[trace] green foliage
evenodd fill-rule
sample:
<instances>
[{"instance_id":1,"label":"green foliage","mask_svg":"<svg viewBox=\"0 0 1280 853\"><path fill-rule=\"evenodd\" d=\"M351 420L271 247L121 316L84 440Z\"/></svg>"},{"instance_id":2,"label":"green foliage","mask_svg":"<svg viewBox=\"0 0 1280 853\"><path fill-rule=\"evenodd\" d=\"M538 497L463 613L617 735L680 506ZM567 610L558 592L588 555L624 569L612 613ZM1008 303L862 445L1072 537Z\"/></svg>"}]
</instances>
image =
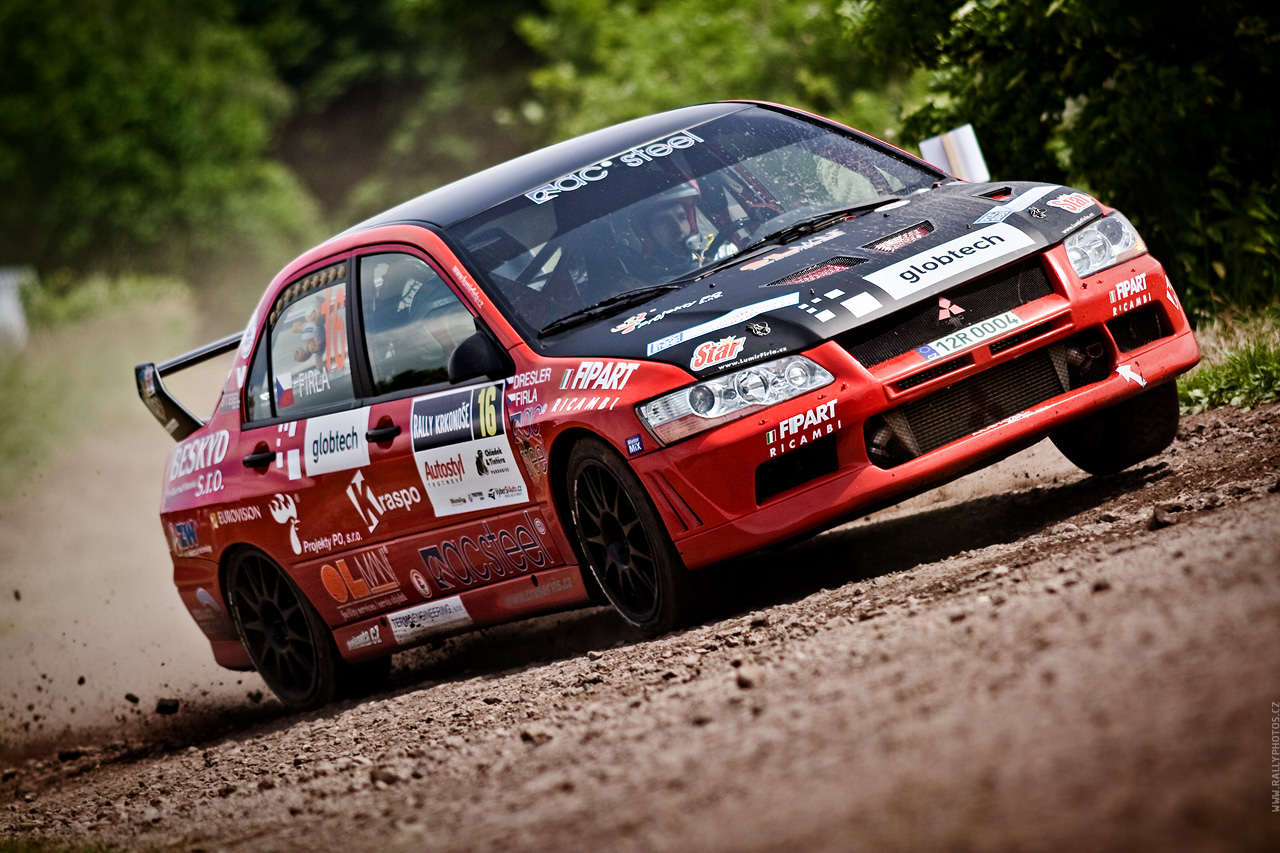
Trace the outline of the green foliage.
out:
<instances>
[{"instance_id":1,"label":"green foliage","mask_svg":"<svg viewBox=\"0 0 1280 853\"><path fill-rule=\"evenodd\" d=\"M62 270L41 281L33 279L22 282L20 289L25 315L31 329L56 328L98 315L108 310L150 301L185 297L188 293L186 285L174 279L135 275L127 275L113 278L98 274L81 279Z\"/></svg>"},{"instance_id":2,"label":"green foliage","mask_svg":"<svg viewBox=\"0 0 1280 853\"><path fill-rule=\"evenodd\" d=\"M1265 310L1236 318L1225 317L1203 327L1197 333L1202 352L1202 363L1179 381L1179 396L1184 415L1224 406L1250 407L1280 400L1280 307L1273 306Z\"/></svg>"},{"instance_id":3,"label":"green foliage","mask_svg":"<svg viewBox=\"0 0 1280 853\"><path fill-rule=\"evenodd\" d=\"M175 4L157 0L9 0L0 6L0 49L5 69L0 78L0 182L6 189L6 204L0 208L0 263L33 263L46 273L53 270L187 269L235 242L240 250L297 239L314 214L296 180L266 157L274 126L288 107L290 94L275 81L259 47L228 22L223 3Z\"/></svg>"},{"instance_id":4,"label":"green foliage","mask_svg":"<svg viewBox=\"0 0 1280 853\"><path fill-rule=\"evenodd\" d=\"M460 0L373 0L355 5L345 0L303 0L266 4L250 0L227 0L236 7L236 19L271 58L276 75L296 94L298 108L281 130L278 150L338 221L345 223L376 213L411 196L529 149L528 125L511 106L524 99L532 53L514 33L514 20L539 6L537 0L496 0L482 4Z\"/></svg>"},{"instance_id":5,"label":"green foliage","mask_svg":"<svg viewBox=\"0 0 1280 853\"><path fill-rule=\"evenodd\" d=\"M562 138L659 110L725 98L748 98L783 102L819 112L878 135L891 136L897 120L894 99L902 93L902 83L887 80L844 35L838 0L758 0L746 3L729 0L671 0L661 3L631 0L548 0L546 14L525 16L518 29L545 60L530 78L537 98L523 106L527 116L545 125L551 138Z\"/></svg>"},{"instance_id":6,"label":"green foliage","mask_svg":"<svg viewBox=\"0 0 1280 853\"><path fill-rule=\"evenodd\" d=\"M1186 293L1185 304L1204 317L1230 306L1259 306L1274 300L1280 291L1280 263L1274 195L1280 184L1280 112L1274 105L1280 55L1280 9L1270 0L1206 0L1175 10L1155 0L1100 5L1082 0L900 0L842 5L851 37L880 58L918 64L931 71L931 99L907 118L903 134L914 141L966 122L973 122L994 175L1062 181L1093 191L1128 214Z\"/></svg>"}]
</instances>

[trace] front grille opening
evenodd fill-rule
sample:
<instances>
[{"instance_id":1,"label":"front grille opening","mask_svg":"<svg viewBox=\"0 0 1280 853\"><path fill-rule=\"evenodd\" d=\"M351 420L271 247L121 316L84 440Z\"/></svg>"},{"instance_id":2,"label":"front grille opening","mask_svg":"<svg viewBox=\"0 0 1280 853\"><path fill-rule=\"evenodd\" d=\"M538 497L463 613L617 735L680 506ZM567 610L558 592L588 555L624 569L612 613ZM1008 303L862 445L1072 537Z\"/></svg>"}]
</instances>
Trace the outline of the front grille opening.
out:
<instances>
[{"instance_id":1,"label":"front grille opening","mask_svg":"<svg viewBox=\"0 0 1280 853\"><path fill-rule=\"evenodd\" d=\"M810 266L790 275L761 286L768 287L791 285L803 285L843 271L864 262L868 259L848 257L834 257L822 263Z\"/></svg>"},{"instance_id":2,"label":"front grille opening","mask_svg":"<svg viewBox=\"0 0 1280 853\"><path fill-rule=\"evenodd\" d=\"M989 344L989 352L993 356L1046 333L1051 329L1052 323L1046 322L1016 333Z\"/></svg>"},{"instance_id":3,"label":"front grille opening","mask_svg":"<svg viewBox=\"0 0 1280 853\"><path fill-rule=\"evenodd\" d=\"M1105 379L1109 376L1113 367L1113 361L1108 354L1109 350L1100 331L1091 328L1062 342L1062 352L1066 367L1069 389L1073 390Z\"/></svg>"},{"instance_id":4,"label":"front grille opening","mask_svg":"<svg viewBox=\"0 0 1280 853\"><path fill-rule=\"evenodd\" d=\"M939 300L930 298L887 317L852 330L836 338L837 342L864 366L869 368L958 330L991 318L1052 293L1052 287L1038 256L987 275L968 285L945 294L949 302L964 309L962 314L950 314L945 325L939 321Z\"/></svg>"},{"instance_id":5,"label":"front grille opening","mask_svg":"<svg viewBox=\"0 0 1280 853\"><path fill-rule=\"evenodd\" d=\"M1096 329L1087 331L1018 357L867 420L864 426L864 438L869 461L882 468L891 468L1012 417L1062 393L1107 378L1112 367L1103 338Z\"/></svg>"},{"instance_id":6,"label":"front grille opening","mask_svg":"<svg viewBox=\"0 0 1280 853\"><path fill-rule=\"evenodd\" d=\"M893 389L898 392L907 390L939 377L956 371L973 363L972 356L964 356L944 363L938 364L893 384Z\"/></svg>"},{"instance_id":7,"label":"front grille opening","mask_svg":"<svg viewBox=\"0 0 1280 853\"><path fill-rule=\"evenodd\" d=\"M1129 352L1171 334L1172 330L1164 313L1157 304L1152 303L1108 321L1106 325L1121 352Z\"/></svg>"},{"instance_id":8,"label":"front grille opening","mask_svg":"<svg viewBox=\"0 0 1280 853\"><path fill-rule=\"evenodd\" d=\"M756 470L756 500L757 506L781 493L823 476L836 472L839 466L836 439L836 435L832 434L809 442L795 449L763 463Z\"/></svg>"}]
</instances>

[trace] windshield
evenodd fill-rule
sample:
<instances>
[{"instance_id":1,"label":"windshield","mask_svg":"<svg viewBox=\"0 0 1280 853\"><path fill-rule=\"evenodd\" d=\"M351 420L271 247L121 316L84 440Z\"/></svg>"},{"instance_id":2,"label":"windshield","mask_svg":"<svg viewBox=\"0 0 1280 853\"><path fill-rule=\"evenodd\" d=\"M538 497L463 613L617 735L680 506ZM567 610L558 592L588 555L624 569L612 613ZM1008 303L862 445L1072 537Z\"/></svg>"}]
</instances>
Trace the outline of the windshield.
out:
<instances>
[{"instance_id":1,"label":"windshield","mask_svg":"<svg viewBox=\"0 0 1280 853\"><path fill-rule=\"evenodd\" d=\"M630 302L616 297L688 277L793 224L830 212L895 197L930 185L941 177L896 153L832 129L762 109L751 109L701 124L600 160L455 225L449 232L467 249L495 297L528 341L558 321L606 301L625 307Z\"/></svg>"}]
</instances>

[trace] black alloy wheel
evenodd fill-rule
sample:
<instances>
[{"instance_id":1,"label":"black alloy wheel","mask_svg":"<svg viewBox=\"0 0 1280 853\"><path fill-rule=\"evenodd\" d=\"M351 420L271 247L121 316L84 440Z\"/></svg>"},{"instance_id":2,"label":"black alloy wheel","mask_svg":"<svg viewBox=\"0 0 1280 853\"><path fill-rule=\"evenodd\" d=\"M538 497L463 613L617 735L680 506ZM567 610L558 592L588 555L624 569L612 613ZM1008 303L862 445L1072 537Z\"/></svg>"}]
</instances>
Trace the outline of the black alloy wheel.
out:
<instances>
[{"instance_id":1,"label":"black alloy wheel","mask_svg":"<svg viewBox=\"0 0 1280 853\"><path fill-rule=\"evenodd\" d=\"M247 651L256 669L275 694L288 706L296 710L310 710L329 703L335 696L338 670L337 655L327 627L297 587L281 568L260 552L246 550L235 558L228 571L227 586L233 616Z\"/></svg>"},{"instance_id":2,"label":"black alloy wheel","mask_svg":"<svg viewBox=\"0 0 1280 853\"><path fill-rule=\"evenodd\" d=\"M569 497L575 544L610 603L625 620L651 637L670 631L687 621L693 607L692 580L641 483L622 458L608 446L595 439L585 439L574 446L568 463L566 490Z\"/></svg>"}]
</instances>

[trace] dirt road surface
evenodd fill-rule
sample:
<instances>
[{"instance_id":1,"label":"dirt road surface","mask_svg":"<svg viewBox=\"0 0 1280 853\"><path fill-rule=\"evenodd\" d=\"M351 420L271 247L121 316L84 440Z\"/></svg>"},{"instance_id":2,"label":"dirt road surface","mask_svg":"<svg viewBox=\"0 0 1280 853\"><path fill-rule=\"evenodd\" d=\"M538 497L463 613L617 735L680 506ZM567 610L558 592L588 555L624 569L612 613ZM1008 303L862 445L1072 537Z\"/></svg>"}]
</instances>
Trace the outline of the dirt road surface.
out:
<instances>
[{"instance_id":1,"label":"dirt road surface","mask_svg":"<svg viewBox=\"0 0 1280 853\"><path fill-rule=\"evenodd\" d=\"M731 567L722 600L704 625L646 643L602 609L584 610L473 634L398 656L390 691L303 715L287 714L254 677L219 670L169 585L165 547L154 516L165 440L138 405L138 418L69 452L31 490L0 502L0 557L8 584L1 611L0 836L179 850L1279 850L1280 694L1280 405L1249 412L1225 410L1185 418L1177 442L1157 460L1110 478L1091 478L1071 468L1047 443L904 505ZM176 714L154 713L165 697L180 700Z\"/></svg>"}]
</instances>

